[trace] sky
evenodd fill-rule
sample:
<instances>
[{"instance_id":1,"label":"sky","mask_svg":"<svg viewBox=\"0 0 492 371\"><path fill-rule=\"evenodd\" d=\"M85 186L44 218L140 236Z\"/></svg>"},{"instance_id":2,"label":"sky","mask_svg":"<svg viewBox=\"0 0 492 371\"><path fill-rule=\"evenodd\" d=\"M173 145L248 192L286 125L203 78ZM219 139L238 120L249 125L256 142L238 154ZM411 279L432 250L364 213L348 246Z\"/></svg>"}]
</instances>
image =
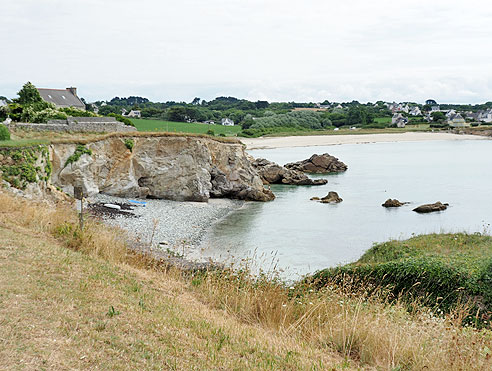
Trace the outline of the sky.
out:
<instances>
[{"instance_id":1,"label":"sky","mask_svg":"<svg viewBox=\"0 0 492 371\"><path fill-rule=\"evenodd\" d=\"M492 2L481 0L436 0L432 1L366 0L178 0L0 0L0 94L12 98L25 82L30 81L39 87L60 88L76 86L81 97L91 101L138 95L157 101L191 101L195 96L209 101L217 96L232 96L253 100L318 102L325 101L412 101L421 103L430 98L445 103L477 103L492 101Z\"/></svg>"}]
</instances>

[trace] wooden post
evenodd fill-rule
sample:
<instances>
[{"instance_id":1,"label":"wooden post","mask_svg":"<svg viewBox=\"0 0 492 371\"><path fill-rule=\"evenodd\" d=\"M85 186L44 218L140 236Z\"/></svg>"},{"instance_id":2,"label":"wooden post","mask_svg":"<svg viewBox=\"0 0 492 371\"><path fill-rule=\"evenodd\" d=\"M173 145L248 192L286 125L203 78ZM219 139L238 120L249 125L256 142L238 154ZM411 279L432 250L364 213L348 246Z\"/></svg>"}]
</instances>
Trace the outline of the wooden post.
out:
<instances>
[{"instance_id":1,"label":"wooden post","mask_svg":"<svg viewBox=\"0 0 492 371\"><path fill-rule=\"evenodd\" d=\"M79 200L80 200L80 212L79 217L80 229L82 232L84 224L83 213L83 188L79 186L74 186L74 197Z\"/></svg>"}]
</instances>

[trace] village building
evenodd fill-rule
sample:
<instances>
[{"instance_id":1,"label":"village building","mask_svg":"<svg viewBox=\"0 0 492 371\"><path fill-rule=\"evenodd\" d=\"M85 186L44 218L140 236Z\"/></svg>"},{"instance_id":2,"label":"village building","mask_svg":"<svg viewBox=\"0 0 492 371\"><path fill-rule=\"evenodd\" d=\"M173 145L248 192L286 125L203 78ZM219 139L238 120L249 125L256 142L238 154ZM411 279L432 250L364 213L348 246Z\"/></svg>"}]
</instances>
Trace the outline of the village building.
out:
<instances>
[{"instance_id":1,"label":"village building","mask_svg":"<svg viewBox=\"0 0 492 371\"><path fill-rule=\"evenodd\" d=\"M74 87L63 89L54 89L36 88L40 94L42 99L47 102L52 103L58 108L68 108L72 107L80 110L84 110L86 109L85 105L82 101L77 95L77 89Z\"/></svg>"},{"instance_id":2,"label":"village building","mask_svg":"<svg viewBox=\"0 0 492 371\"><path fill-rule=\"evenodd\" d=\"M491 123L492 121L492 109L488 109L488 110L479 111L477 117L478 120L482 122L489 123Z\"/></svg>"},{"instance_id":3,"label":"village building","mask_svg":"<svg viewBox=\"0 0 492 371\"><path fill-rule=\"evenodd\" d=\"M396 127L400 128L404 128L405 126L408 122L408 118L404 117L401 113L395 113L392 118L392 125L396 125Z\"/></svg>"},{"instance_id":4,"label":"village building","mask_svg":"<svg viewBox=\"0 0 492 371\"><path fill-rule=\"evenodd\" d=\"M221 121L221 125L226 126L234 126L234 121L229 118L223 118Z\"/></svg>"},{"instance_id":5,"label":"village building","mask_svg":"<svg viewBox=\"0 0 492 371\"><path fill-rule=\"evenodd\" d=\"M461 114L458 113L448 117L447 122L447 124L451 126L452 127L463 127L470 126L470 124L465 121Z\"/></svg>"},{"instance_id":6,"label":"village building","mask_svg":"<svg viewBox=\"0 0 492 371\"><path fill-rule=\"evenodd\" d=\"M410 115L414 116L418 116L422 115L422 113L419 107L417 106L413 106L415 107L412 107L409 113Z\"/></svg>"},{"instance_id":7,"label":"village building","mask_svg":"<svg viewBox=\"0 0 492 371\"><path fill-rule=\"evenodd\" d=\"M139 110L132 110L128 113L127 117L137 118L141 118L141 111Z\"/></svg>"}]
</instances>

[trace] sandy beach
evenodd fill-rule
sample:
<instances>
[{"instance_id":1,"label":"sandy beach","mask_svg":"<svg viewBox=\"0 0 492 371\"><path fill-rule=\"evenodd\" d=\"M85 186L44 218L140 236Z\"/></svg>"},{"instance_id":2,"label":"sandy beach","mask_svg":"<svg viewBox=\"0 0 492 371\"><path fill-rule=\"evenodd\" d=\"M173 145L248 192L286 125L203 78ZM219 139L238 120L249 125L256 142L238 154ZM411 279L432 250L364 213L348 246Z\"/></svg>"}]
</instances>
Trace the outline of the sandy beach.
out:
<instances>
[{"instance_id":1,"label":"sandy beach","mask_svg":"<svg viewBox=\"0 0 492 371\"><path fill-rule=\"evenodd\" d=\"M466 135L438 132L434 133L430 132L407 132L403 133L367 134L352 134L342 135L338 134L330 135L308 136L269 137L253 138L241 138L241 140L247 147L247 149L266 149L292 147L319 146L348 144L375 143L382 142L401 142L424 141L447 140L479 140L490 139L485 137L473 135Z\"/></svg>"}]
</instances>

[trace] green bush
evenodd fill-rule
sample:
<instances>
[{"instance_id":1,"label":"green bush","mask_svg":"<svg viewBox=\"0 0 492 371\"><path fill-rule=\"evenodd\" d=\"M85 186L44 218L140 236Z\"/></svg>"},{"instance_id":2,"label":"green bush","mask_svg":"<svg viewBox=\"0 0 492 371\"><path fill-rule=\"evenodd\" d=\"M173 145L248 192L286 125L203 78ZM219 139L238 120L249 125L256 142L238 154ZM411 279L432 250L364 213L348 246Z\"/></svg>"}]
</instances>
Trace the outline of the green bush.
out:
<instances>
[{"instance_id":1,"label":"green bush","mask_svg":"<svg viewBox=\"0 0 492 371\"><path fill-rule=\"evenodd\" d=\"M215 132L211 129L210 129L208 130L207 130L206 134L211 136L215 136Z\"/></svg>"},{"instance_id":2,"label":"green bush","mask_svg":"<svg viewBox=\"0 0 492 371\"><path fill-rule=\"evenodd\" d=\"M110 117L114 117L116 120L121 122L125 124L126 125L130 126L134 126L133 122L129 119L121 115L113 113L111 113L106 116Z\"/></svg>"},{"instance_id":3,"label":"green bush","mask_svg":"<svg viewBox=\"0 0 492 371\"><path fill-rule=\"evenodd\" d=\"M470 303L473 314L479 313L482 318L488 318L492 313L492 237L478 234L444 234L420 236L404 241L392 241L376 245L365 253L357 262L343 266L318 272L309 279L321 287L330 282L342 282L348 279L353 282L357 282L357 286L387 288L394 299L400 297L411 302L417 300L422 304L446 312L451 310L461 303Z\"/></svg>"},{"instance_id":4,"label":"green bush","mask_svg":"<svg viewBox=\"0 0 492 371\"><path fill-rule=\"evenodd\" d=\"M130 150L130 152L132 152L134 145L134 141L131 139L126 139L125 138L124 143L126 147L126 148Z\"/></svg>"},{"instance_id":5,"label":"green bush","mask_svg":"<svg viewBox=\"0 0 492 371\"><path fill-rule=\"evenodd\" d=\"M77 145L75 152L70 156L67 159L64 166L65 167L70 164L77 162L83 154L85 154L92 155L92 151L84 146L82 145Z\"/></svg>"},{"instance_id":6,"label":"green bush","mask_svg":"<svg viewBox=\"0 0 492 371\"><path fill-rule=\"evenodd\" d=\"M1 124L0 125L0 141L10 140L10 133L8 129L5 125Z\"/></svg>"}]
</instances>

